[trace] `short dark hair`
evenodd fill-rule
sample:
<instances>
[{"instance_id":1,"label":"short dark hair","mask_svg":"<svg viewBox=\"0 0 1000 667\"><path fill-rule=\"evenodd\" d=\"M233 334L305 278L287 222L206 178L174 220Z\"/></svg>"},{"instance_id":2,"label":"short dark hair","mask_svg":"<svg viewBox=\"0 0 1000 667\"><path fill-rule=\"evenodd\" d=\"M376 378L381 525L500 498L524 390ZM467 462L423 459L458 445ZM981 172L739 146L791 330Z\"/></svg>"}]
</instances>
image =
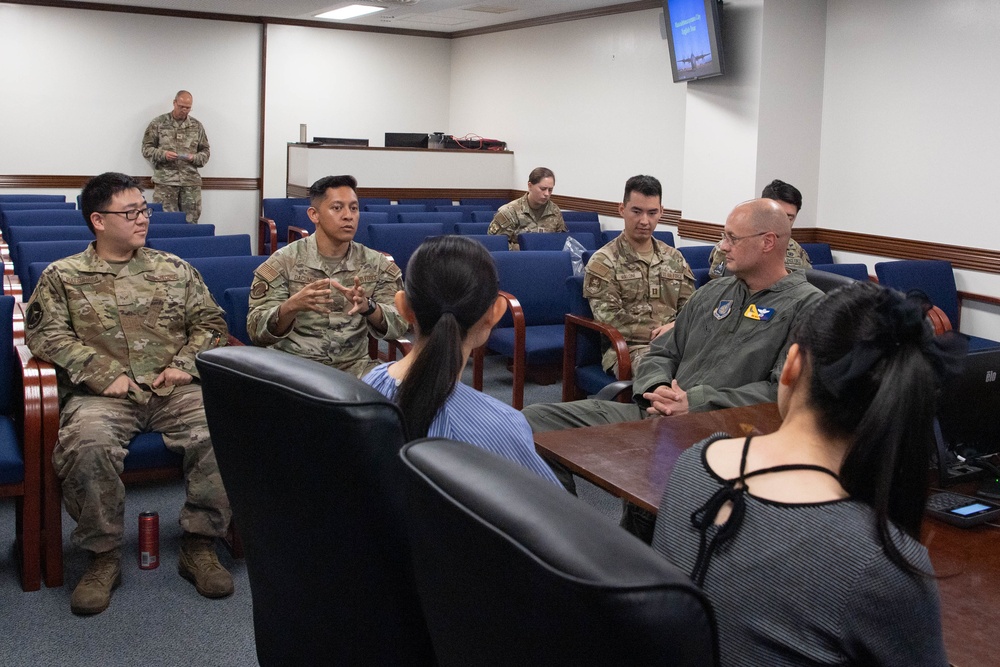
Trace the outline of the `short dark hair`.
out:
<instances>
[{"instance_id":1,"label":"short dark hair","mask_svg":"<svg viewBox=\"0 0 1000 667\"><path fill-rule=\"evenodd\" d=\"M537 167L531 171L528 178L528 183L533 185L538 183L545 178L551 178L555 181L555 175L551 169L544 167Z\"/></svg>"},{"instance_id":2,"label":"short dark hair","mask_svg":"<svg viewBox=\"0 0 1000 667\"><path fill-rule=\"evenodd\" d=\"M357 195L357 181L355 177L348 175L331 175L319 179L310 186L308 193L311 205L315 207L325 198L327 189L334 189L342 187L350 187Z\"/></svg>"},{"instance_id":3,"label":"short dark hair","mask_svg":"<svg viewBox=\"0 0 1000 667\"><path fill-rule=\"evenodd\" d=\"M800 191L792 185L778 179L775 179L762 189L761 197L784 202L795 206L797 211L802 209L802 196Z\"/></svg>"},{"instance_id":4,"label":"short dark hair","mask_svg":"<svg viewBox=\"0 0 1000 667\"><path fill-rule=\"evenodd\" d=\"M646 175L637 175L627 179L624 191L623 202L627 202L631 193L636 192L646 196L654 196L660 198L662 204L662 186L658 179L652 176Z\"/></svg>"},{"instance_id":5,"label":"short dark hair","mask_svg":"<svg viewBox=\"0 0 1000 667\"><path fill-rule=\"evenodd\" d=\"M142 188L137 180L125 174L116 172L105 172L89 180L85 185L81 194L81 210L90 231L95 232L91 219L92 213L107 209L113 197L119 193L127 190L136 189L142 191Z\"/></svg>"}]
</instances>

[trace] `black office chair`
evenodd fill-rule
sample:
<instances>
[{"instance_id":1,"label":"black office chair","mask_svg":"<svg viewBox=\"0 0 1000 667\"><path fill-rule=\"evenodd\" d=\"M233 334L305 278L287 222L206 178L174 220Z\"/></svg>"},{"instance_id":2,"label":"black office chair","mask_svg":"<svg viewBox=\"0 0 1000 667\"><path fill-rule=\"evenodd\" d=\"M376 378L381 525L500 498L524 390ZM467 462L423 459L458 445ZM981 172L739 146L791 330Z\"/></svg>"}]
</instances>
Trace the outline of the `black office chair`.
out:
<instances>
[{"instance_id":1,"label":"black office chair","mask_svg":"<svg viewBox=\"0 0 1000 667\"><path fill-rule=\"evenodd\" d=\"M355 377L311 361L269 348L233 347L212 350L198 355L206 411L220 470L241 532L252 595L257 656L261 665L363 664L426 665L434 663L431 645L416 594L403 524L402 464L397 453L405 440L401 417L397 406Z\"/></svg>"},{"instance_id":2,"label":"black office chair","mask_svg":"<svg viewBox=\"0 0 1000 667\"><path fill-rule=\"evenodd\" d=\"M423 439L405 446L400 455L407 468L405 513L411 540L417 586L439 664L444 666L489 665L663 665L700 667L718 664L715 621L709 602L681 571L587 505L521 467L472 445L439 439Z\"/></svg>"}]
</instances>

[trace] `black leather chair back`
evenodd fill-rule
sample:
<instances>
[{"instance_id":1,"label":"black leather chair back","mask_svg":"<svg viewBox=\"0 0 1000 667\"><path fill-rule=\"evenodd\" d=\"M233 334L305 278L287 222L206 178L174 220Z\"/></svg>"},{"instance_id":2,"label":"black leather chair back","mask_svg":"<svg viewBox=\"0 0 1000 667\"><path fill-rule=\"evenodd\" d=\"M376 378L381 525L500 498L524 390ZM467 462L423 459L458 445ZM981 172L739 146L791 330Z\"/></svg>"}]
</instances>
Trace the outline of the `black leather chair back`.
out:
<instances>
[{"instance_id":1,"label":"black leather chair back","mask_svg":"<svg viewBox=\"0 0 1000 667\"><path fill-rule=\"evenodd\" d=\"M364 664L405 665L433 664L432 649L415 591L403 520L402 466L398 453L405 439L399 408L352 375L280 351L246 346L210 350L197 356L207 416L219 467L243 542L253 601L257 654L261 665Z\"/></svg>"},{"instance_id":2,"label":"black leather chair back","mask_svg":"<svg viewBox=\"0 0 1000 667\"><path fill-rule=\"evenodd\" d=\"M440 439L423 439L405 446L400 455L408 469L406 510L418 590L440 665L665 665L699 667L717 664L715 621L708 601L686 576L651 549L582 502L518 466L471 445Z\"/></svg>"}]
</instances>

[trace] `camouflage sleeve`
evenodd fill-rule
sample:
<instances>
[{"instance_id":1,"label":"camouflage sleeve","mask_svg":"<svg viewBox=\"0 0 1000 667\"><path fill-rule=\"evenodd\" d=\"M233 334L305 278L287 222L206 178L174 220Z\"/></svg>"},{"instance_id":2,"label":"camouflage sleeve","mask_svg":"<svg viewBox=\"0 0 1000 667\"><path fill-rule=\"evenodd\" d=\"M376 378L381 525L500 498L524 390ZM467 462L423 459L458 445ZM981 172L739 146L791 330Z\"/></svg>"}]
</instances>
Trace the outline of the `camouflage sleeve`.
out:
<instances>
[{"instance_id":1,"label":"camouflage sleeve","mask_svg":"<svg viewBox=\"0 0 1000 667\"><path fill-rule=\"evenodd\" d=\"M155 119L149 123L146 129L142 140L141 149L142 156L147 160L155 167L165 162L165 150L159 147L159 138L158 127Z\"/></svg>"},{"instance_id":2,"label":"camouflage sleeve","mask_svg":"<svg viewBox=\"0 0 1000 667\"><path fill-rule=\"evenodd\" d=\"M204 127L200 126L199 138L198 139L197 151L192 157L191 163L197 168L203 167L209 160L210 156L210 147Z\"/></svg>"},{"instance_id":3,"label":"camouflage sleeve","mask_svg":"<svg viewBox=\"0 0 1000 667\"><path fill-rule=\"evenodd\" d=\"M200 351L227 345L228 330L224 317L224 312L216 303L198 271L188 264L188 271L185 309L186 317L187 342L178 350L170 364L171 367L184 371L197 378L199 374L195 364L195 357Z\"/></svg>"},{"instance_id":4,"label":"camouflage sleeve","mask_svg":"<svg viewBox=\"0 0 1000 667\"><path fill-rule=\"evenodd\" d=\"M644 336L637 336L635 328L639 320L630 314L623 299L619 283L615 278L615 270L609 259L599 254L594 254L586 268L584 287L584 295L589 301L595 320L613 327L618 330L630 344L637 341L648 342L649 338L648 326Z\"/></svg>"},{"instance_id":5,"label":"camouflage sleeve","mask_svg":"<svg viewBox=\"0 0 1000 667\"><path fill-rule=\"evenodd\" d=\"M277 318L277 309L290 297L287 277L280 267L278 257L273 256L256 269L250 292L247 325L248 336L254 344L262 346L272 345L285 337L273 333L269 327L270 323Z\"/></svg>"},{"instance_id":6,"label":"camouflage sleeve","mask_svg":"<svg viewBox=\"0 0 1000 667\"><path fill-rule=\"evenodd\" d=\"M696 288L696 280L690 267L685 260L684 265L684 279L679 290L677 302L677 310L673 316L666 322L675 321L678 314L693 294Z\"/></svg>"},{"instance_id":7,"label":"camouflage sleeve","mask_svg":"<svg viewBox=\"0 0 1000 667\"><path fill-rule=\"evenodd\" d=\"M62 369L73 385L84 385L97 395L128 369L107 355L99 354L94 348L85 344L77 335L72 325L66 293L57 270L51 264L43 273L36 288L29 301L26 319L26 342L32 354Z\"/></svg>"},{"instance_id":8,"label":"camouflage sleeve","mask_svg":"<svg viewBox=\"0 0 1000 667\"><path fill-rule=\"evenodd\" d=\"M376 338L392 340L405 336L408 330L408 323L399 313L394 304L395 293L403 289L402 273L396 264L390 261L379 252L379 277L372 297L381 308L387 329L384 334L380 333L369 324L367 329Z\"/></svg>"},{"instance_id":9,"label":"camouflage sleeve","mask_svg":"<svg viewBox=\"0 0 1000 667\"><path fill-rule=\"evenodd\" d=\"M509 249L514 250L519 248L516 238L519 228L516 217L501 209L494 217L488 229L488 234L508 236Z\"/></svg>"},{"instance_id":10,"label":"camouflage sleeve","mask_svg":"<svg viewBox=\"0 0 1000 667\"><path fill-rule=\"evenodd\" d=\"M720 248L718 244L716 244L711 251L709 258L709 279L713 279L725 275L725 264L726 254Z\"/></svg>"},{"instance_id":11,"label":"camouflage sleeve","mask_svg":"<svg viewBox=\"0 0 1000 667\"><path fill-rule=\"evenodd\" d=\"M563 217L561 210L557 209L554 226L555 227L554 231L559 232L568 232L568 229ZM600 238L595 240L600 244Z\"/></svg>"}]
</instances>

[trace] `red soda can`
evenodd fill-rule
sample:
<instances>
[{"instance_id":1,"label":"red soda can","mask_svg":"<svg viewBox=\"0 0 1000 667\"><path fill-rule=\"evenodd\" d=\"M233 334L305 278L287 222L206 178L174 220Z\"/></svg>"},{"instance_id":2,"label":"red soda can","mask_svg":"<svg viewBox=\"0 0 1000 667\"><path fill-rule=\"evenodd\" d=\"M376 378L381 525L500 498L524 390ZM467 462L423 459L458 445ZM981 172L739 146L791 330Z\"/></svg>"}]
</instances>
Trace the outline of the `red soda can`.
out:
<instances>
[{"instance_id":1,"label":"red soda can","mask_svg":"<svg viewBox=\"0 0 1000 667\"><path fill-rule=\"evenodd\" d=\"M139 514L139 568L149 570L159 568L159 533L158 512L146 511Z\"/></svg>"}]
</instances>

